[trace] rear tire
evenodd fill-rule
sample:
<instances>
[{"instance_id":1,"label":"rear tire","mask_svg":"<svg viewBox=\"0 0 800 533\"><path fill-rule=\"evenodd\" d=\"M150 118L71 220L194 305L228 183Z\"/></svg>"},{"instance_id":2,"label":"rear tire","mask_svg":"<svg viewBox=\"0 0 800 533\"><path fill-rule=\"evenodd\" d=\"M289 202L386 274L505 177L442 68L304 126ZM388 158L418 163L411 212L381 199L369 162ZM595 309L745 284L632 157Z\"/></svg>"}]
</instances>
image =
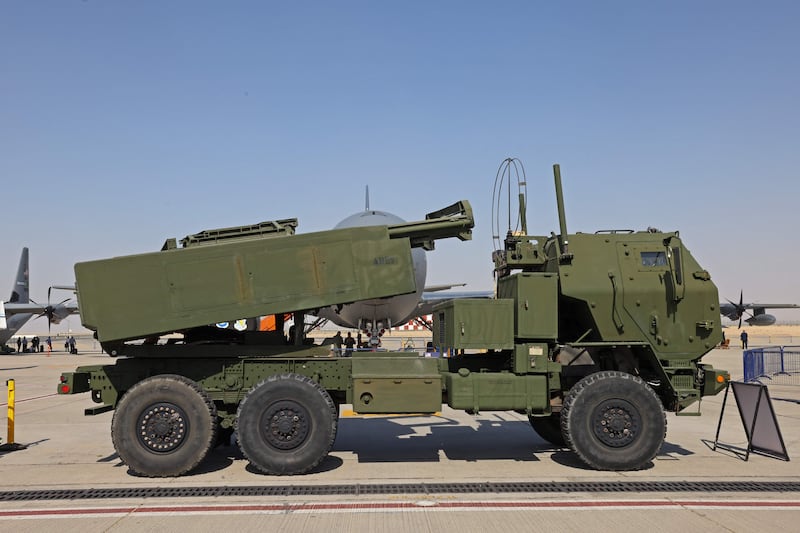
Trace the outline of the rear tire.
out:
<instances>
[{"instance_id":1,"label":"rear tire","mask_svg":"<svg viewBox=\"0 0 800 533\"><path fill-rule=\"evenodd\" d=\"M291 373L271 376L257 384L245 397L239 407L236 425L240 448L250 463L265 474L290 475L306 473L318 465L328 455L336 436L338 421L335 404L325 389L308 377Z\"/></svg>"},{"instance_id":2,"label":"rear tire","mask_svg":"<svg viewBox=\"0 0 800 533\"><path fill-rule=\"evenodd\" d=\"M160 375L144 379L129 389L120 400L114 414L111 427L112 439L115 449L122 460L134 473L149 477L163 477L178 476L188 472L200 464L216 442L217 424L216 408L200 385L190 379L177 375Z\"/></svg>"},{"instance_id":3,"label":"rear tire","mask_svg":"<svg viewBox=\"0 0 800 533\"><path fill-rule=\"evenodd\" d=\"M615 471L637 470L645 467L653 460L663 444L666 433L666 419L661 402L653 390L639 378L630 374L614 371L603 371L586 376L570 390L564 402L561 414L562 433L571 449L587 464L595 469Z\"/></svg>"}]
</instances>

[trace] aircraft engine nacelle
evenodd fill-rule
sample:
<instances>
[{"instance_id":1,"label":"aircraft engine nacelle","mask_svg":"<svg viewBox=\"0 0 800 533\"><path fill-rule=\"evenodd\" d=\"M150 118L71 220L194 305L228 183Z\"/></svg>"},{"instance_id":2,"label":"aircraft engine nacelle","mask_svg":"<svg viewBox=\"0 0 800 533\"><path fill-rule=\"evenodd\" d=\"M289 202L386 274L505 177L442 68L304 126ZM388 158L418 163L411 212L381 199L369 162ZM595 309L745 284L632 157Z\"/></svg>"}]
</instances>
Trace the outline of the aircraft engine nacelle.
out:
<instances>
[{"instance_id":1,"label":"aircraft engine nacelle","mask_svg":"<svg viewBox=\"0 0 800 533\"><path fill-rule=\"evenodd\" d=\"M67 317L71 314L71 310L63 305L53 305L52 308L52 312L47 314L49 319L52 324L58 324Z\"/></svg>"},{"instance_id":2,"label":"aircraft engine nacelle","mask_svg":"<svg viewBox=\"0 0 800 533\"><path fill-rule=\"evenodd\" d=\"M760 313L762 314L757 314L752 317L745 319L745 322L752 326L766 326L773 325L776 321L776 317L770 314L764 313Z\"/></svg>"}]
</instances>

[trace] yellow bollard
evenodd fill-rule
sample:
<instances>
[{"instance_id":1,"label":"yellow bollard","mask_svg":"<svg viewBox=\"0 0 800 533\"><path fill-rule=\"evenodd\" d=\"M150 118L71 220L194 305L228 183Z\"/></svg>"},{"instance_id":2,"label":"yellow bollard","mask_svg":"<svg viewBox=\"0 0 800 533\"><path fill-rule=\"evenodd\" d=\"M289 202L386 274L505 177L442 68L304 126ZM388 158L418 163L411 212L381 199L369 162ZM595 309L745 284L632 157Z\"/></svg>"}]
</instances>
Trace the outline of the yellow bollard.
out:
<instances>
[{"instance_id":1,"label":"yellow bollard","mask_svg":"<svg viewBox=\"0 0 800 533\"><path fill-rule=\"evenodd\" d=\"M26 447L28 446L15 443L14 440L14 428L15 406L15 381L11 379L6 382L8 389L8 422L7 443L0 445L0 451L14 451L28 448Z\"/></svg>"},{"instance_id":2,"label":"yellow bollard","mask_svg":"<svg viewBox=\"0 0 800 533\"><path fill-rule=\"evenodd\" d=\"M8 394L8 421L7 440L7 444L12 445L14 444L14 425L15 403L15 381L12 379L7 380Z\"/></svg>"}]
</instances>

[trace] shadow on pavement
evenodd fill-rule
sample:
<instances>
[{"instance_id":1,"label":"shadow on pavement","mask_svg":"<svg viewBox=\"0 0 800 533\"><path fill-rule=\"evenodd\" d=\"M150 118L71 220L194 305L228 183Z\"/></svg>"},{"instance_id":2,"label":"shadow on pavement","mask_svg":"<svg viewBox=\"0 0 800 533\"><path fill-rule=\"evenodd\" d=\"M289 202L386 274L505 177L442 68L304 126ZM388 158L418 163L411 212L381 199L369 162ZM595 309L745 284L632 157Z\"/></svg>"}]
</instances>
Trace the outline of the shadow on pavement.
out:
<instances>
[{"instance_id":1,"label":"shadow on pavement","mask_svg":"<svg viewBox=\"0 0 800 533\"><path fill-rule=\"evenodd\" d=\"M426 419L420 423L415 423L412 418L344 418L339 420L339 428L333 451L351 452L357 456L359 462L439 462L441 452L450 460L474 461L490 459L500 459L522 461L538 461L536 453L554 450L553 446L539 438L526 421L490 420L480 420L477 427L464 426L455 421L444 418Z\"/></svg>"}]
</instances>

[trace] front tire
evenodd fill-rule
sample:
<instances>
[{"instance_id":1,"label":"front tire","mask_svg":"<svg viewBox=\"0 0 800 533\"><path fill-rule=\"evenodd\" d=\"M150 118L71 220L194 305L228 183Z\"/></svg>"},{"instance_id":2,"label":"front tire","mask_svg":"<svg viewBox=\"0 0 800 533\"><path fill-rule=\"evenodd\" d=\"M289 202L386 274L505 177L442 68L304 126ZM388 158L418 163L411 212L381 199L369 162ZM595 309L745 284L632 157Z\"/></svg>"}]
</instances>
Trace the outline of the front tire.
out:
<instances>
[{"instance_id":1,"label":"front tire","mask_svg":"<svg viewBox=\"0 0 800 533\"><path fill-rule=\"evenodd\" d=\"M595 469L614 471L637 470L645 467L653 460L663 444L666 433L666 419L661 402L653 390L641 379L630 374L614 371L603 371L586 376L570 390L565 400L561 413L562 432L570 448L587 464Z\"/></svg>"},{"instance_id":2,"label":"front tire","mask_svg":"<svg viewBox=\"0 0 800 533\"><path fill-rule=\"evenodd\" d=\"M135 473L149 477L163 477L178 476L188 472L201 463L216 442L217 424L216 408L200 385L190 379L177 375L159 375L142 380L127 391L120 400L114 414L111 427L113 445L122 460Z\"/></svg>"},{"instance_id":3,"label":"front tire","mask_svg":"<svg viewBox=\"0 0 800 533\"><path fill-rule=\"evenodd\" d=\"M335 404L325 389L308 377L291 373L271 376L262 381L249 391L239 406L236 427L241 450L250 463L263 473L281 475L290 475L306 473L318 465L327 455L331 449L336 436L338 420Z\"/></svg>"}]
</instances>

